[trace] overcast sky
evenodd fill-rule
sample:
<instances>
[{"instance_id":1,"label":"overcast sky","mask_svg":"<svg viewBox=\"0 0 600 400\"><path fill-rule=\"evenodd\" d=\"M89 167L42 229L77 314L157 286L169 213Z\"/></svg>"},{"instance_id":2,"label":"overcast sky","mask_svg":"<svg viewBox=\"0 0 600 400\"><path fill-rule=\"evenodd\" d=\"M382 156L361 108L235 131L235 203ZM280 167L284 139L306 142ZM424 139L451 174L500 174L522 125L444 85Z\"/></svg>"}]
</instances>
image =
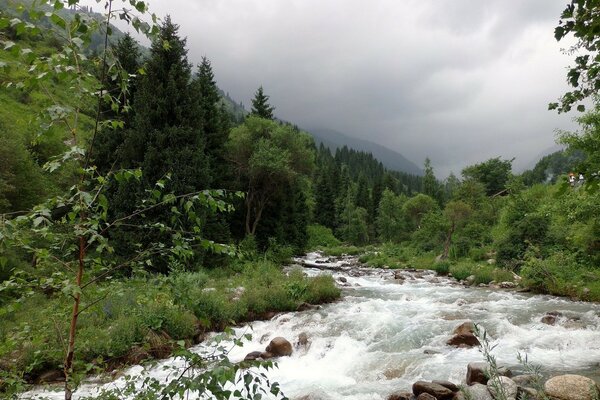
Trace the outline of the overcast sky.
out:
<instances>
[{"instance_id":1,"label":"overcast sky","mask_svg":"<svg viewBox=\"0 0 600 400\"><path fill-rule=\"evenodd\" d=\"M399 152L419 165L429 156L438 176L444 178L451 170L458 174L464 166L494 157L515 158L514 168L521 169L554 144L555 129L574 129L573 115L560 115L547 109L547 103L555 100L566 90L565 75L570 58L560 53L561 46L553 39L553 30L566 1L562 0L159 0L150 0L151 10L161 16L168 14L180 25L180 35L186 36L190 60L196 65L204 54L211 60L218 85L248 108L256 88L261 84L276 108L276 116L305 128L323 127L379 143Z\"/></svg>"}]
</instances>

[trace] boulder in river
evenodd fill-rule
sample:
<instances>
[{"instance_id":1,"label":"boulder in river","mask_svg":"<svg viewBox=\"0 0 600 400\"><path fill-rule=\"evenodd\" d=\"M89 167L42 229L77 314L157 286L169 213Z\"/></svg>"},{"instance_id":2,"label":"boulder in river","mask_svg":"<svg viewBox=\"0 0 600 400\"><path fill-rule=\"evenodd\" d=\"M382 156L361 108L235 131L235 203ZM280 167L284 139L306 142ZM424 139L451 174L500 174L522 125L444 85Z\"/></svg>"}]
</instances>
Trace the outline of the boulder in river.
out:
<instances>
[{"instance_id":1,"label":"boulder in river","mask_svg":"<svg viewBox=\"0 0 600 400\"><path fill-rule=\"evenodd\" d=\"M305 332L301 332L298 336L295 346L297 348L303 347L307 347L307 346L309 342L308 336Z\"/></svg>"},{"instance_id":2,"label":"boulder in river","mask_svg":"<svg viewBox=\"0 0 600 400\"><path fill-rule=\"evenodd\" d=\"M478 346L480 343L476 336L470 333L455 335L448 340L446 344L457 347L462 348L467 348L471 347Z\"/></svg>"},{"instance_id":3,"label":"boulder in river","mask_svg":"<svg viewBox=\"0 0 600 400\"><path fill-rule=\"evenodd\" d=\"M517 396L518 388L517 384L511 379L504 376L500 376L496 379L492 379L488 380L487 385L489 391L496 400L516 400Z\"/></svg>"},{"instance_id":4,"label":"boulder in river","mask_svg":"<svg viewBox=\"0 0 600 400\"><path fill-rule=\"evenodd\" d=\"M416 400L438 400L433 395L424 392L424 393L419 394L416 398Z\"/></svg>"},{"instance_id":5,"label":"boulder in river","mask_svg":"<svg viewBox=\"0 0 600 400\"><path fill-rule=\"evenodd\" d=\"M453 334L455 335L474 334L475 330L475 326L473 322L470 320L468 320L459 325L454 329Z\"/></svg>"},{"instance_id":6,"label":"boulder in river","mask_svg":"<svg viewBox=\"0 0 600 400\"><path fill-rule=\"evenodd\" d=\"M463 388L465 398L471 400L494 400L486 385L479 383L474 383L473 385L469 386Z\"/></svg>"},{"instance_id":7,"label":"boulder in river","mask_svg":"<svg viewBox=\"0 0 600 400\"><path fill-rule=\"evenodd\" d=\"M432 383L440 385L449 389L453 392L458 392L460 388L455 384L449 381L439 380L433 380Z\"/></svg>"},{"instance_id":8,"label":"boulder in river","mask_svg":"<svg viewBox=\"0 0 600 400\"><path fill-rule=\"evenodd\" d=\"M490 365L486 362L472 362L468 364L467 369L466 381L467 385L471 385L475 383L487 384L489 375L489 371ZM497 374L500 376L512 377L512 371L505 367L498 367Z\"/></svg>"},{"instance_id":9,"label":"boulder in river","mask_svg":"<svg viewBox=\"0 0 600 400\"><path fill-rule=\"evenodd\" d=\"M262 352L258 351L254 351L249 353L245 356L244 361L252 361L262 357L261 356Z\"/></svg>"},{"instance_id":10,"label":"boulder in river","mask_svg":"<svg viewBox=\"0 0 600 400\"><path fill-rule=\"evenodd\" d=\"M446 387L436 383L423 381L418 381L413 384L412 389L415 396L419 396L420 394L425 393L429 394L433 396L438 400L443 400L450 399L454 396L454 392Z\"/></svg>"},{"instance_id":11,"label":"boulder in river","mask_svg":"<svg viewBox=\"0 0 600 400\"><path fill-rule=\"evenodd\" d=\"M412 400L413 398L413 394L410 392L398 392L392 394L387 397L387 400Z\"/></svg>"},{"instance_id":12,"label":"boulder in river","mask_svg":"<svg viewBox=\"0 0 600 400\"><path fill-rule=\"evenodd\" d=\"M288 356L292 354L292 346L289 341L282 337L274 337L266 348L266 352L273 354L275 357L284 356Z\"/></svg>"},{"instance_id":13,"label":"boulder in river","mask_svg":"<svg viewBox=\"0 0 600 400\"><path fill-rule=\"evenodd\" d=\"M580 375L567 374L553 377L548 380L544 385L544 392L552 398L560 400L589 400L598 399L599 394L599 389L595 382L591 379Z\"/></svg>"}]
</instances>

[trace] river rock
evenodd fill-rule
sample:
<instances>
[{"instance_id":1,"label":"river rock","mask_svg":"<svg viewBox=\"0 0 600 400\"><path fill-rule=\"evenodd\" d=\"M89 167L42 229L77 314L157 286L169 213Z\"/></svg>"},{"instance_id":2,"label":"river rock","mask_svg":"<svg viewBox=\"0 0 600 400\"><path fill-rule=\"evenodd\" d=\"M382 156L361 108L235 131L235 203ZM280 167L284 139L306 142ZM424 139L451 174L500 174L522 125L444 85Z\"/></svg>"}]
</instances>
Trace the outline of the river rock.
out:
<instances>
[{"instance_id":1,"label":"river rock","mask_svg":"<svg viewBox=\"0 0 600 400\"><path fill-rule=\"evenodd\" d=\"M485 362L472 362L468 364L467 369L466 381L467 385L472 385L476 383L486 384L488 379L487 375L488 375L487 371L489 367L489 364Z\"/></svg>"},{"instance_id":2,"label":"river rock","mask_svg":"<svg viewBox=\"0 0 600 400\"><path fill-rule=\"evenodd\" d=\"M516 400L518 388L516 383L511 379L507 377L503 376L499 376L497 380L488 380L487 385L489 391L496 400Z\"/></svg>"},{"instance_id":3,"label":"river rock","mask_svg":"<svg viewBox=\"0 0 600 400\"><path fill-rule=\"evenodd\" d=\"M473 385L469 386L463 388L465 398L471 400L494 400L486 385L478 383L474 383Z\"/></svg>"},{"instance_id":4,"label":"river rock","mask_svg":"<svg viewBox=\"0 0 600 400\"><path fill-rule=\"evenodd\" d=\"M506 281L499 283L500 288L507 289L513 289L517 287L517 284L514 282Z\"/></svg>"},{"instance_id":5,"label":"river rock","mask_svg":"<svg viewBox=\"0 0 600 400\"><path fill-rule=\"evenodd\" d=\"M446 342L447 345L453 346L461 348L467 348L471 347L478 346L480 343L476 336L470 332L465 334L461 334L455 335Z\"/></svg>"},{"instance_id":6,"label":"river rock","mask_svg":"<svg viewBox=\"0 0 600 400\"><path fill-rule=\"evenodd\" d=\"M456 327L453 331L453 335L457 335L474 334L475 330L475 326L473 322L471 320L467 320L469 321L464 322Z\"/></svg>"},{"instance_id":7,"label":"river rock","mask_svg":"<svg viewBox=\"0 0 600 400\"><path fill-rule=\"evenodd\" d=\"M479 383L486 384L488 380L489 372L489 364L486 362L472 362L468 364L467 369L466 381L467 385L471 385L475 383ZM512 377L512 371L505 367L498 367L497 373L500 376Z\"/></svg>"},{"instance_id":8,"label":"river rock","mask_svg":"<svg viewBox=\"0 0 600 400\"><path fill-rule=\"evenodd\" d=\"M424 392L424 393L419 394L416 398L416 400L438 400L433 395Z\"/></svg>"},{"instance_id":9,"label":"river rock","mask_svg":"<svg viewBox=\"0 0 600 400\"><path fill-rule=\"evenodd\" d=\"M431 382L422 381L418 381L413 384L412 389L415 396L419 396L420 394L425 393L432 395L435 398L439 400L451 399L453 396L453 391L439 384Z\"/></svg>"},{"instance_id":10,"label":"river rock","mask_svg":"<svg viewBox=\"0 0 600 400\"><path fill-rule=\"evenodd\" d=\"M275 357L277 356L269 352L265 351L266 352L261 352L259 357L257 358L262 358L264 360L270 359Z\"/></svg>"},{"instance_id":11,"label":"river rock","mask_svg":"<svg viewBox=\"0 0 600 400\"><path fill-rule=\"evenodd\" d=\"M342 276L337 278L339 279L338 280L343 283L347 283L347 278L346 278Z\"/></svg>"},{"instance_id":12,"label":"river rock","mask_svg":"<svg viewBox=\"0 0 600 400\"><path fill-rule=\"evenodd\" d=\"M301 347L305 347L308 345L309 339L308 341L308 336L305 332L301 332L298 336L296 343L296 347L298 348Z\"/></svg>"},{"instance_id":13,"label":"river rock","mask_svg":"<svg viewBox=\"0 0 600 400\"><path fill-rule=\"evenodd\" d=\"M458 392L460 388L455 384L449 381L437 380L433 380L432 383L440 385L449 389L453 392Z\"/></svg>"},{"instance_id":14,"label":"river rock","mask_svg":"<svg viewBox=\"0 0 600 400\"><path fill-rule=\"evenodd\" d=\"M252 361L262 357L261 356L262 352L258 351L254 351L249 353L245 356L244 361Z\"/></svg>"},{"instance_id":15,"label":"river rock","mask_svg":"<svg viewBox=\"0 0 600 400\"><path fill-rule=\"evenodd\" d=\"M271 353L276 357L281 356L288 356L292 354L292 346L289 341L282 337L277 337L272 340L266 348L266 352Z\"/></svg>"},{"instance_id":16,"label":"river rock","mask_svg":"<svg viewBox=\"0 0 600 400\"><path fill-rule=\"evenodd\" d=\"M592 400L598 398L598 387L592 379L579 375L568 374L566 375L562 375L551 378L544 384L544 392L549 396L555 399L562 400Z\"/></svg>"},{"instance_id":17,"label":"river rock","mask_svg":"<svg viewBox=\"0 0 600 400\"><path fill-rule=\"evenodd\" d=\"M532 374L521 374L523 375L519 375L512 377L512 380L519 386L526 387L531 385L536 380L536 376Z\"/></svg>"},{"instance_id":18,"label":"river rock","mask_svg":"<svg viewBox=\"0 0 600 400\"><path fill-rule=\"evenodd\" d=\"M468 285L473 285L475 283L476 277L475 275L469 275L465 280Z\"/></svg>"},{"instance_id":19,"label":"river rock","mask_svg":"<svg viewBox=\"0 0 600 400\"><path fill-rule=\"evenodd\" d=\"M398 392L392 394L387 397L387 400L412 400L413 398L413 394L410 392Z\"/></svg>"}]
</instances>

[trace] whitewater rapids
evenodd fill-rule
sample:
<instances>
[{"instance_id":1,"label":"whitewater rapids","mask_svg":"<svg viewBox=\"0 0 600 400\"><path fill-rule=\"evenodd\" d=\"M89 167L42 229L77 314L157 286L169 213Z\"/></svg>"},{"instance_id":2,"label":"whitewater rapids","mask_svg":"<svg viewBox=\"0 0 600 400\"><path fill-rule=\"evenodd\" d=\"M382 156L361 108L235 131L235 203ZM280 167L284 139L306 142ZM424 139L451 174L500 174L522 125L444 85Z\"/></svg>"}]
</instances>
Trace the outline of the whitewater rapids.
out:
<instances>
[{"instance_id":1,"label":"whitewater rapids","mask_svg":"<svg viewBox=\"0 0 600 400\"><path fill-rule=\"evenodd\" d=\"M356 259L329 260L314 252L296 261L305 265L303 271L309 275L330 273L338 282L345 279L343 297L340 301L307 311L281 314L269 321L258 321L235 330L240 333L251 332L253 339L240 347L234 347L228 356L233 362L240 361L251 351L262 351L273 337L281 336L294 343L302 331L309 337L309 347L296 349L292 356L280 358L276 369L269 372L269 378L279 383L286 396L292 399L384 400L392 392L406 390L417 380L449 380L456 383L464 382L467 363L484 359L478 348L458 349L444 344L455 327L469 318L487 330L498 364L507 366L515 372L522 369L517 360L518 354L526 355L531 362L542 365L545 374L580 373L600 381L600 304L576 302L562 298L483 288L467 288L448 278L436 277L433 273L407 272L403 284L395 280L393 271L355 267ZM125 373L141 376L145 374L162 379L168 379L161 365L178 365L180 360L168 359L148 371L137 365ZM25 394L24 398L63 399L64 393L39 389ZM540 319L549 311L558 311L563 315L554 326L543 324ZM99 389L95 384L84 384L74 396L90 396ZM118 381L106 385L119 385ZM194 349L201 351L202 345Z\"/></svg>"}]
</instances>

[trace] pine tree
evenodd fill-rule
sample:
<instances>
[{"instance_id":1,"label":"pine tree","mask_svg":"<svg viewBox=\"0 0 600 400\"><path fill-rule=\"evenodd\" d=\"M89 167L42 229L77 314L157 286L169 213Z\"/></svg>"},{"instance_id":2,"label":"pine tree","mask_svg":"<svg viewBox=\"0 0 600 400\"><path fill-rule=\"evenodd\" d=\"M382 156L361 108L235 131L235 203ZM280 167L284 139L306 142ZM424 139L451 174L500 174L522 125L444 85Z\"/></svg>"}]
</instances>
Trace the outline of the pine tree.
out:
<instances>
[{"instance_id":1,"label":"pine tree","mask_svg":"<svg viewBox=\"0 0 600 400\"><path fill-rule=\"evenodd\" d=\"M251 115L255 115L267 119L274 119L273 112L275 108L268 103L269 96L265 95L263 91L263 87L261 85L256 92L253 100L252 101Z\"/></svg>"}]
</instances>

